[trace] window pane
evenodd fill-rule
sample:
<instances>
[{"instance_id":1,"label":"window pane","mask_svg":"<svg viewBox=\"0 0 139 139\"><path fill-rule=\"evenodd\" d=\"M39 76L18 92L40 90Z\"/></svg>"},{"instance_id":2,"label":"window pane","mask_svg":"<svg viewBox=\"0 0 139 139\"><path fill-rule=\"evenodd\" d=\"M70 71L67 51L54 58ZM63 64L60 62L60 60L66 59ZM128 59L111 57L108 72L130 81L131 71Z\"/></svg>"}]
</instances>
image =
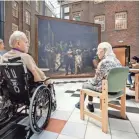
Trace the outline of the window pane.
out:
<instances>
[{"instance_id":1,"label":"window pane","mask_svg":"<svg viewBox=\"0 0 139 139\"><path fill-rule=\"evenodd\" d=\"M27 3L30 4L30 0L26 0Z\"/></svg>"},{"instance_id":2,"label":"window pane","mask_svg":"<svg viewBox=\"0 0 139 139\"><path fill-rule=\"evenodd\" d=\"M26 35L28 39L29 45L30 43L30 31L26 30Z\"/></svg>"},{"instance_id":3,"label":"window pane","mask_svg":"<svg viewBox=\"0 0 139 139\"><path fill-rule=\"evenodd\" d=\"M64 16L64 19L69 19L69 16Z\"/></svg>"},{"instance_id":4,"label":"window pane","mask_svg":"<svg viewBox=\"0 0 139 139\"><path fill-rule=\"evenodd\" d=\"M101 31L105 31L105 16L103 15L101 16L97 16L94 18L94 22L101 25Z\"/></svg>"},{"instance_id":5,"label":"window pane","mask_svg":"<svg viewBox=\"0 0 139 139\"><path fill-rule=\"evenodd\" d=\"M36 11L39 12L40 10L40 2L38 1L36 1Z\"/></svg>"},{"instance_id":6,"label":"window pane","mask_svg":"<svg viewBox=\"0 0 139 139\"><path fill-rule=\"evenodd\" d=\"M69 7L65 7L64 9L64 13L69 13Z\"/></svg>"},{"instance_id":7,"label":"window pane","mask_svg":"<svg viewBox=\"0 0 139 139\"><path fill-rule=\"evenodd\" d=\"M14 1L12 1L12 15L17 18L18 18L18 3Z\"/></svg>"},{"instance_id":8,"label":"window pane","mask_svg":"<svg viewBox=\"0 0 139 139\"><path fill-rule=\"evenodd\" d=\"M116 13L115 16L115 29L118 30L127 29L127 13L125 12L119 12L121 13Z\"/></svg>"},{"instance_id":9,"label":"window pane","mask_svg":"<svg viewBox=\"0 0 139 139\"><path fill-rule=\"evenodd\" d=\"M80 13L74 13L73 16L73 20L80 21L81 15Z\"/></svg>"},{"instance_id":10,"label":"window pane","mask_svg":"<svg viewBox=\"0 0 139 139\"><path fill-rule=\"evenodd\" d=\"M16 31L17 29L18 31L18 26L16 24L12 23L12 32Z\"/></svg>"},{"instance_id":11,"label":"window pane","mask_svg":"<svg viewBox=\"0 0 139 139\"><path fill-rule=\"evenodd\" d=\"M30 24L30 17L31 15L29 14L31 13L26 10L25 13L25 21L29 26Z\"/></svg>"},{"instance_id":12,"label":"window pane","mask_svg":"<svg viewBox=\"0 0 139 139\"><path fill-rule=\"evenodd\" d=\"M94 0L94 4L102 3L106 0Z\"/></svg>"}]
</instances>

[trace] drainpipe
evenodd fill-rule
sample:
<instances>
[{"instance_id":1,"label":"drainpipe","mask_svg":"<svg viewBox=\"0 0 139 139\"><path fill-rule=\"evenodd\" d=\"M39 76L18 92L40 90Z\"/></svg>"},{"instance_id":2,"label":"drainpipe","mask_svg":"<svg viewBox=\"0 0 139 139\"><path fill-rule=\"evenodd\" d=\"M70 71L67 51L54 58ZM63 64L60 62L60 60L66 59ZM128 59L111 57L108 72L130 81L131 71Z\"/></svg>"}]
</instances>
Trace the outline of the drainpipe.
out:
<instances>
[{"instance_id":1,"label":"drainpipe","mask_svg":"<svg viewBox=\"0 0 139 139\"><path fill-rule=\"evenodd\" d=\"M0 38L4 40L4 22L5 12L4 14L5 8L5 2L4 1L0 1Z\"/></svg>"}]
</instances>

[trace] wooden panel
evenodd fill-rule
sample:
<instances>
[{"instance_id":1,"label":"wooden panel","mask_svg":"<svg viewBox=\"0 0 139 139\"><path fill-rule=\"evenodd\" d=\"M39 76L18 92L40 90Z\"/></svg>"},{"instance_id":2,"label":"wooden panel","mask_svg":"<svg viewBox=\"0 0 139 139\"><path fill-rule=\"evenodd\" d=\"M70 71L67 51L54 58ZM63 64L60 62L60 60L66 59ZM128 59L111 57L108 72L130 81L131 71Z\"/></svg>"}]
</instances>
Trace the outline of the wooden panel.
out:
<instances>
[{"instance_id":1,"label":"wooden panel","mask_svg":"<svg viewBox=\"0 0 139 139\"><path fill-rule=\"evenodd\" d=\"M126 48L114 48L113 50L116 55L117 59L120 61L123 66L125 66L126 60L126 52L125 54Z\"/></svg>"}]
</instances>

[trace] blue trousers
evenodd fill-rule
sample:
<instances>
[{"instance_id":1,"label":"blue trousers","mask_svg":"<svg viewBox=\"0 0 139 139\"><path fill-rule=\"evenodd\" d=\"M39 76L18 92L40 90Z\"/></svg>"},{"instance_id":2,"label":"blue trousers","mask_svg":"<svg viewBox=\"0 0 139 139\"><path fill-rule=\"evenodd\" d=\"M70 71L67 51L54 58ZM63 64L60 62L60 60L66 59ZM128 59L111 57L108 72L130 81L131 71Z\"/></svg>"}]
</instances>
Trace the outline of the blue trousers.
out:
<instances>
[{"instance_id":1,"label":"blue trousers","mask_svg":"<svg viewBox=\"0 0 139 139\"><path fill-rule=\"evenodd\" d=\"M135 73L131 72L128 74L128 80L131 86L132 82L132 78L130 77L135 76Z\"/></svg>"}]
</instances>

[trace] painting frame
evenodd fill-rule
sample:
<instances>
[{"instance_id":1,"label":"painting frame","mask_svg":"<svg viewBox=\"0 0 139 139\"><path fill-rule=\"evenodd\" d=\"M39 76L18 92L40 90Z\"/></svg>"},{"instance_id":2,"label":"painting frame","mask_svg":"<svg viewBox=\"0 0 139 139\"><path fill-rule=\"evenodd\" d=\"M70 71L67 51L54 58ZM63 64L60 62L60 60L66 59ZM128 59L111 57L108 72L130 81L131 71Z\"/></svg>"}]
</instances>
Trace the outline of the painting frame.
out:
<instances>
[{"instance_id":1,"label":"painting frame","mask_svg":"<svg viewBox=\"0 0 139 139\"><path fill-rule=\"evenodd\" d=\"M38 20L40 19L45 20L49 20L60 21L70 23L81 25L84 25L93 27L97 27L98 31L98 45L101 41L101 25L99 24L92 23L79 21L71 20L57 18L53 17L38 15L36 15L35 18L35 61L37 64L38 66ZM95 76L91 74L89 75L82 75L84 76L80 75L71 75L65 76L61 75L57 76L49 76L52 78L83 78ZM46 74L47 76L47 73Z\"/></svg>"}]
</instances>

